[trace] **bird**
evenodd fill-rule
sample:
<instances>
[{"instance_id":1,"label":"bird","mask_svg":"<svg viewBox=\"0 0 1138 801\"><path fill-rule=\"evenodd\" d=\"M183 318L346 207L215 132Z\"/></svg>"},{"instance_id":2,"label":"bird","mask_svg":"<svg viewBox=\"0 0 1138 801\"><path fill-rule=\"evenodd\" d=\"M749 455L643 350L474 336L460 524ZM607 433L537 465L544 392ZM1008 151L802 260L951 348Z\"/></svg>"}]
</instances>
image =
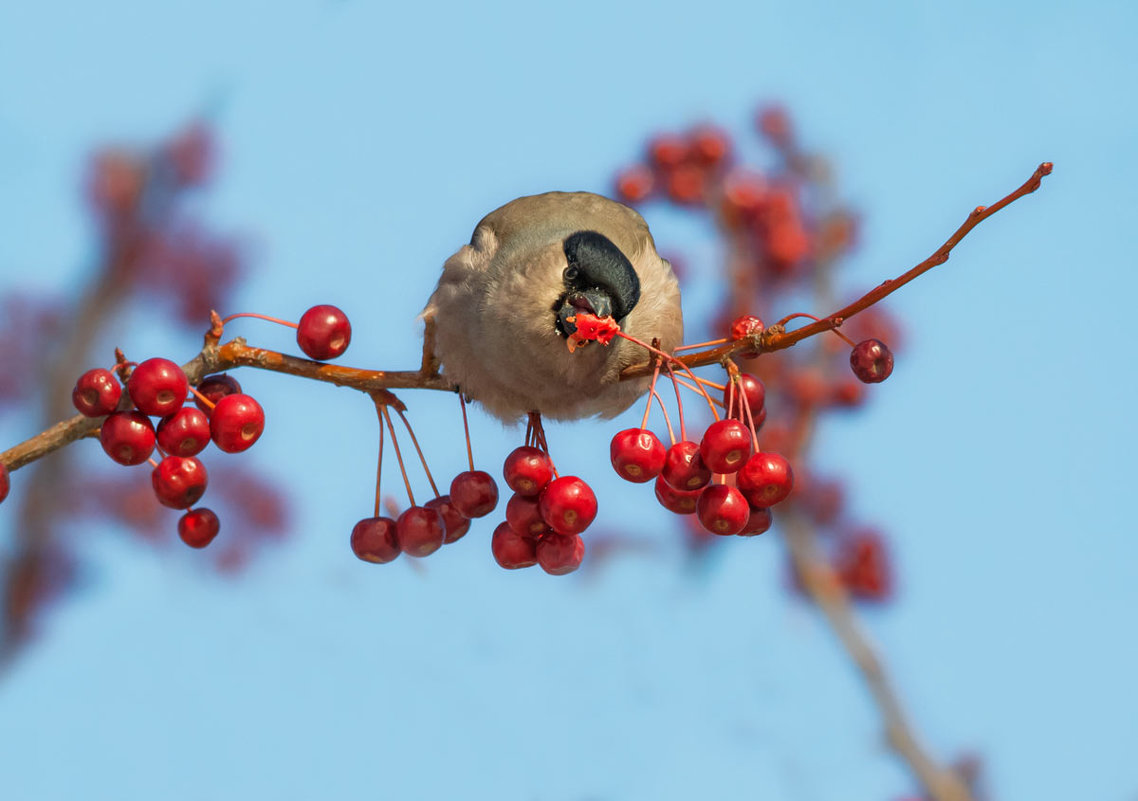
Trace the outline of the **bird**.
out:
<instances>
[{"instance_id":1,"label":"bird","mask_svg":"<svg viewBox=\"0 0 1138 801\"><path fill-rule=\"evenodd\" d=\"M649 363L653 356L640 345L618 336L607 346L594 341L573 350L576 314L586 311L602 318L610 315L625 333L669 353L683 341L683 322L679 284L669 262L658 254L648 226L638 211L600 195L587 192L550 192L517 198L486 215L477 225L469 242L446 260L437 285L421 316L434 326L434 354L444 375L467 397L504 422L512 423L534 413L556 420L614 417L631 406L649 387L648 377L620 381L621 372L630 366Z\"/></svg>"}]
</instances>

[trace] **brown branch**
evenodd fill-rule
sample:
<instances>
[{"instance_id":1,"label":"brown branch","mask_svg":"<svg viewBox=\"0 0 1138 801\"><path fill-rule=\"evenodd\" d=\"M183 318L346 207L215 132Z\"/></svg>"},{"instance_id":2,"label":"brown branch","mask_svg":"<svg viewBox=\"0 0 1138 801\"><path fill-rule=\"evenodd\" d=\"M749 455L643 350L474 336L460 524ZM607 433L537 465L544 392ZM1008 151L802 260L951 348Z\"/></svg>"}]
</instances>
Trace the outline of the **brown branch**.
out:
<instances>
[{"instance_id":1,"label":"brown branch","mask_svg":"<svg viewBox=\"0 0 1138 801\"><path fill-rule=\"evenodd\" d=\"M1051 162L1044 162L1036 169L1031 177L1015 190L991 206L978 206L968 216L963 224L929 257L895 279L889 279L854 302L815 322L789 333L778 326L772 326L757 337L732 341L711 349L681 356L677 359L690 368L717 363L743 350L756 350L762 353L788 348L807 338L839 327L844 321L875 304L898 289L934 267L945 263L954 247L977 225L1016 200L1039 189L1043 177L1050 174L1053 166ZM628 368L621 374L621 380L643 377L652 374L652 365L648 361Z\"/></svg>"},{"instance_id":2,"label":"brown branch","mask_svg":"<svg viewBox=\"0 0 1138 801\"><path fill-rule=\"evenodd\" d=\"M910 768L932 801L973 801L974 797L965 782L953 770L940 767L921 744L908 719L883 665L854 613L849 595L818 549L813 529L797 515L786 517L786 538L795 570L804 589L826 618L848 656L861 674L882 717L889 745Z\"/></svg>"},{"instance_id":3,"label":"brown branch","mask_svg":"<svg viewBox=\"0 0 1138 801\"><path fill-rule=\"evenodd\" d=\"M384 400L386 404L401 411L407 408L389 389L426 389L452 391L454 385L437 373L425 373L421 371L375 371L314 361L246 345L240 338L218 346L220 334L219 320L215 319L205 338L205 344L199 355L182 366L190 383L196 386L207 375L240 367L247 367L283 373L354 389ZM81 438L92 435L105 418L88 418L76 415L0 453L0 463L13 471L33 462Z\"/></svg>"}]
</instances>

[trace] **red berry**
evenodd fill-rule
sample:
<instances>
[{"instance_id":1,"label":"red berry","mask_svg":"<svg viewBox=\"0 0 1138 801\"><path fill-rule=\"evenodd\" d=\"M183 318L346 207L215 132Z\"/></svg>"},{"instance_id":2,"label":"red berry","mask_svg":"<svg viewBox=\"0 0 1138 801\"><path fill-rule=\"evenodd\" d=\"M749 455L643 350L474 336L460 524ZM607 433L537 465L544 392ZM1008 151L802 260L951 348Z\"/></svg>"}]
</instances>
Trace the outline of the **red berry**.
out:
<instances>
[{"instance_id":1,"label":"red berry","mask_svg":"<svg viewBox=\"0 0 1138 801\"><path fill-rule=\"evenodd\" d=\"M654 183L653 173L646 167L638 165L624 170L617 175L615 186L617 199L624 203L633 204L643 201L651 195Z\"/></svg>"},{"instance_id":2,"label":"red berry","mask_svg":"<svg viewBox=\"0 0 1138 801\"><path fill-rule=\"evenodd\" d=\"M688 158L690 152L688 143L683 137L672 134L664 134L657 137L650 142L648 148L648 157L650 162L658 168L669 169L678 166Z\"/></svg>"},{"instance_id":3,"label":"red berry","mask_svg":"<svg viewBox=\"0 0 1138 801\"><path fill-rule=\"evenodd\" d=\"M397 537L403 552L414 557L425 557L437 550L443 545L446 534L445 520L439 511L421 506L412 506L401 514L396 523Z\"/></svg>"},{"instance_id":4,"label":"red berry","mask_svg":"<svg viewBox=\"0 0 1138 801\"><path fill-rule=\"evenodd\" d=\"M456 476L452 482L449 495L451 504L458 512L469 518L483 517L493 511L498 501L498 489L492 477L484 471L466 471Z\"/></svg>"},{"instance_id":5,"label":"red berry","mask_svg":"<svg viewBox=\"0 0 1138 801\"><path fill-rule=\"evenodd\" d=\"M893 591L893 577L887 545L879 533L872 530L863 530L848 535L840 541L835 559L837 572L850 594L859 600L870 601L887 601Z\"/></svg>"},{"instance_id":6,"label":"red berry","mask_svg":"<svg viewBox=\"0 0 1138 801\"><path fill-rule=\"evenodd\" d=\"M173 414L162 419L157 426L157 441L159 446L169 454L180 456L193 456L202 451L209 442L211 435L209 418L200 410L193 407L185 406Z\"/></svg>"},{"instance_id":7,"label":"red berry","mask_svg":"<svg viewBox=\"0 0 1138 801\"><path fill-rule=\"evenodd\" d=\"M729 403L729 398L733 398L734 412L731 416L749 426L752 420L757 430L765 419L765 388L761 380L752 374L740 373L737 383L730 380L724 390L723 401L726 408ZM750 414L747 413L747 406L750 410Z\"/></svg>"},{"instance_id":8,"label":"red berry","mask_svg":"<svg viewBox=\"0 0 1138 801\"><path fill-rule=\"evenodd\" d=\"M96 368L87 371L78 379L72 394L73 405L82 414L89 417L95 417L109 414L115 410L121 396L122 386L111 371L101 368Z\"/></svg>"},{"instance_id":9,"label":"red berry","mask_svg":"<svg viewBox=\"0 0 1138 801\"><path fill-rule=\"evenodd\" d=\"M731 149L731 141L729 135L723 130L713 126L707 125L696 128L690 135L692 157L699 163L706 166L716 165L725 161Z\"/></svg>"},{"instance_id":10,"label":"red berry","mask_svg":"<svg viewBox=\"0 0 1138 801\"><path fill-rule=\"evenodd\" d=\"M144 361L134 368L127 382L127 389L131 399L137 408L147 415L163 417L173 413L184 404L190 386L180 366L169 360L162 358L152 358Z\"/></svg>"},{"instance_id":11,"label":"red berry","mask_svg":"<svg viewBox=\"0 0 1138 801\"><path fill-rule=\"evenodd\" d=\"M773 521L773 517L769 508L758 507L750 506L750 512L749 517L739 535L748 537L760 535L768 530L771 526Z\"/></svg>"},{"instance_id":12,"label":"red berry","mask_svg":"<svg viewBox=\"0 0 1138 801\"><path fill-rule=\"evenodd\" d=\"M103 422L100 433L100 441L105 452L115 461L124 465L136 465L146 461L154 449L155 441L154 429L148 417L140 411L120 411L112 414Z\"/></svg>"},{"instance_id":13,"label":"red berry","mask_svg":"<svg viewBox=\"0 0 1138 801\"><path fill-rule=\"evenodd\" d=\"M652 480L660 473L665 461L665 448L656 435L649 430L635 428L621 431L614 436L610 445L610 456L613 467L622 478L635 483L642 483Z\"/></svg>"},{"instance_id":14,"label":"red berry","mask_svg":"<svg viewBox=\"0 0 1138 801\"><path fill-rule=\"evenodd\" d=\"M208 376L203 379L197 388L197 392L209 400L211 404L215 404L223 397L234 394L240 394L242 390L238 381L225 373ZM195 402L199 409L208 414L212 411L212 407L195 395Z\"/></svg>"},{"instance_id":15,"label":"red berry","mask_svg":"<svg viewBox=\"0 0 1138 801\"><path fill-rule=\"evenodd\" d=\"M738 473L737 481L738 487L754 507L769 507L785 499L790 493L793 487L793 472L788 461L779 454L771 452L760 452L751 457Z\"/></svg>"},{"instance_id":16,"label":"red berry","mask_svg":"<svg viewBox=\"0 0 1138 801\"><path fill-rule=\"evenodd\" d=\"M700 456L700 445L691 441L682 441L674 444L667 450L663 467L659 476L672 488L687 492L700 489L708 484L711 478L711 471L704 465Z\"/></svg>"},{"instance_id":17,"label":"red berry","mask_svg":"<svg viewBox=\"0 0 1138 801\"><path fill-rule=\"evenodd\" d=\"M542 517L555 532L566 535L573 535L581 533L591 524L597 514L597 503L595 495L587 483L576 476L561 476L548 484L540 496L539 504Z\"/></svg>"},{"instance_id":18,"label":"red berry","mask_svg":"<svg viewBox=\"0 0 1138 801\"><path fill-rule=\"evenodd\" d=\"M518 569L531 566L537 563L536 549L537 545L537 540L529 535L521 534L512 529L507 522L500 523L492 534L491 547L495 559L500 566L506 569Z\"/></svg>"},{"instance_id":19,"label":"red berry","mask_svg":"<svg viewBox=\"0 0 1138 801\"><path fill-rule=\"evenodd\" d=\"M518 533L536 537L551 529L542 517L538 498L514 494L507 503L505 513L507 523Z\"/></svg>"},{"instance_id":20,"label":"red berry","mask_svg":"<svg viewBox=\"0 0 1138 801\"><path fill-rule=\"evenodd\" d=\"M735 488L722 484L712 484L703 490L697 501L697 514L702 525L711 533L723 536L729 536L739 533L747 522L750 514L750 508L742 493Z\"/></svg>"},{"instance_id":21,"label":"red berry","mask_svg":"<svg viewBox=\"0 0 1138 801\"><path fill-rule=\"evenodd\" d=\"M373 517L363 519L356 523L351 533L350 540L351 547L356 556L363 561L380 564L390 562L397 558L402 551L398 539L396 521L388 517Z\"/></svg>"},{"instance_id":22,"label":"red berry","mask_svg":"<svg viewBox=\"0 0 1138 801\"><path fill-rule=\"evenodd\" d=\"M761 335L765 328L762 319L752 315L744 315L737 318L732 322L729 333L730 339L737 340ZM754 358L760 355L758 351L752 348L740 352L739 355L745 358Z\"/></svg>"},{"instance_id":23,"label":"red berry","mask_svg":"<svg viewBox=\"0 0 1138 801\"><path fill-rule=\"evenodd\" d=\"M853 408L861 405L864 400L865 392L862 382L850 378L840 379L832 386L830 402L837 407Z\"/></svg>"},{"instance_id":24,"label":"red berry","mask_svg":"<svg viewBox=\"0 0 1138 801\"><path fill-rule=\"evenodd\" d=\"M457 510L451 502L449 495L443 495L432 499L423 505L427 508L437 510L443 518L445 529L444 545L460 540L470 529L470 519Z\"/></svg>"},{"instance_id":25,"label":"red berry","mask_svg":"<svg viewBox=\"0 0 1138 801\"><path fill-rule=\"evenodd\" d=\"M5 465L0 464L0 502L4 501L8 495L10 490L10 481L9 472Z\"/></svg>"},{"instance_id":26,"label":"red berry","mask_svg":"<svg viewBox=\"0 0 1138 801\"><path fill-rule=\"evenodd\" d=\"M197 502L205 492L208 480L207 472L203 464L196 457L166 456L152 472L152 486L160 504L170 508L179 509L187 509Z\"/></svg>"},{"instance_id":27,"label":"red berry","mask_svg":"<svg viewBox=\"0 0 1138 801\"><path fill-rule=\"evenodd\" d=\"M263 433L265 422L263 409L255 399L245 394L233 394L222 397L215 406L210 416L210 426L211 438L220 450L229 453L241 452L252 446Z\"/></svg>"},{"instance_id":28,"label":"red berry","mask_svg":"<svg viewBox=\"0 0 1138 801\"><path fill-rule=\"evenodd\" d=\"M756 128L776 144L783 145L789 143L792 137L792 132L790 119L785 109L779 106L770 106L760 110L756 119Z\"/></svg>"},{"instance_id":29,"label":"red berry","mask_svg":"<svg viewBox=\"0 0 1138 801\"><path fill-rule=\"evenodd\" d=\"M220 526L219 520L216 514L208 508L201 507L186 512L178 521L178 533L183 542L193 548L204 548L217 536Z\"/></svg>"},{"instance_id":30,"label":"red berry","mask_svg":"<svg viewBox=\"0 0 1138 801\"><path fill-rule=\"evenodd\" d=\"M547 454L536 447L522 446L512 451L506 458L503 469L504 478L508 486L520 495L537 496L553 478L553 466Z\"/></svg>"},{"instance_id":31,"label":"red berry","mask_svg":"<svg viewBox=\"0 0 1138 801\"><path fill-rule=\"evenodd\" d=\"M726 419L712 423L705 432L700 443L700 455L703 462L713 473L725 474L737 472L752 453L752 439L749 429L738 420Z\"/></svg>"},{"instance_id":32,"label":"red berry","mask_svg":"<svg viewBox=\"0 0 1138 801\"><path fill-rule=\"evenodd\" d=\"M858 343L851 352L850 359L851 368L857 377L864 383L878 383L884 381L892 372L894 360L891 351L884 343L877 339L867 339Z\"/></svg>"},{"instance_id":33,"label":"red berry","mask_svg":"<svg viewBox=\"0 0 1138 801\"><path fill-rule=\"evenodd\" d=\"M666 509L674 513L683 515L695 513L698 499L704 488L695 489L690 491L677 489L667 483L661 474L655 481L655 492L658 502Z\"/></svg>"},{"instance_id":34,"label":"red berry","mask_svg":"<svg viewBox=\"0 0 1138 801\"><path fill-rule=\"evenodd\" d=\"M565 575L578 569L583 559L585 551L585 545L580 536L551 533L542 537L537 544L536 551L537 561L545 572L552 575Z\"/></svg>"},{"instance_id":35,"label":"red berry","mask_svg":"<svg viewBox=\"0 0 1138 801\"><path fill-rule=\"evenodd\" d=\"M349 346L351 338L351 325L345 313L337 307L330 305L317 305L308 309L300 319L297 330L297 342L302 351L312 359L327 360L340 356Z\"/></svg>"},{"instance_id":36,"label":"red berry","mask_svg":"<svg viewBox=\"0 0 1138 801\"><path fill-rule=\"evenodd\" d=\"M669 198L677 204L686 205L698 205L704 201L706 188L706 175L704 169L694 164L684 164L668 172L666 187Z\"/></svg>"}]
</instances>

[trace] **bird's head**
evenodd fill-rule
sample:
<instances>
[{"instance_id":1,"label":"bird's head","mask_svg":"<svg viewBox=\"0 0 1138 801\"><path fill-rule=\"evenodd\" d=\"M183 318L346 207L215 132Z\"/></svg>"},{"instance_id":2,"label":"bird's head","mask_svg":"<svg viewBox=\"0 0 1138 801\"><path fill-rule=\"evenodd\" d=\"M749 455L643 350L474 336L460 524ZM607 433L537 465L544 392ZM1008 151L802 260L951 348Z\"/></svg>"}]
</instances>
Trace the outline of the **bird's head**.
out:
<instances>
[{"instance_id":1,"label":"bird's head","mask_svg":"<svg viewBox=\"0 0 1138 801\"><path fill-rule=\"evenodd\" d=\"M638 303L640 296L640 283L638 275L627 257L611 240L596 231L586 230L575 232L564 239L563 246L566 264L562 274L562 292L554 303L553 311L557 330L565 338L576 332L576 326L568 319L583 311L602 317L611 316L620 324Z\"/></svg>"}]
</instances>

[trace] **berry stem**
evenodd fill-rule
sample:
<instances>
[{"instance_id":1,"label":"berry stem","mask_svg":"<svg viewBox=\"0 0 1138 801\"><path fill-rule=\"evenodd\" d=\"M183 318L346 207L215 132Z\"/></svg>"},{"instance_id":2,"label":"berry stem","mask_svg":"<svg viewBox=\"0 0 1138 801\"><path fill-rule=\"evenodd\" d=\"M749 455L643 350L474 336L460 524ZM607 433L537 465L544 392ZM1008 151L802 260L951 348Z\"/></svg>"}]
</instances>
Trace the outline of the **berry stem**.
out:
<instances>
[{"instance_id":1,"label":"berry stem","mask_svg":"<svg viewBox=\"0 0 1138 801\"><path fill-rule=\"evenodd\" d=\"M676 352L701 348L706 347L713 347L725 344L732 341L726 338L719 339L687 345L683 345L675 348Z\"/></svg>"},{"instance_id":2,"label":"berry stem","mask_svg":"<svg viewBox=\"0 0 1138 801\"><path fill-rule=\"evenodd\" d=\"M401 453L394 427L390 417L390 413L386 405L381 406L381 412L389 431L405 485L406 490L411 506L417 506L415 501L405 466Z\"/></svg>"},{"instance_id":3,"label":"berry stem","mask_svg":"<svg viewBox=\"0 0 1138 801\"><path fill-rule=\"evenodd\" d=\"M397 410L397 413L400 417L411 438L422 465L432 489L437 498L440 494L428 466L421 448L410 424L402 410Z\"/></svg>"},{"instance_id":4,"label":"berry stem","mask_svg":"<svg viewBox=\"0 0 1138 801\"><path fill-rule=\"evenodd\" d=\"M646 430L649 415L652 405L653 396L658 399L655 389L660 371L661 360L657 359L655 369L653 373L651 383L649 389L649 396L646 405L640 428ZM663 406L661 401L661 408Z\"/></svg>"},{"instance_id":5,"label":"berry stem","mask_svg":"<svg viewBox=\"0 0 1138 801\"><path fill-rule=\"evenodd\" d=\"M676 441L671 420L664 403L658 392L653 388L650 395L650 404L653 397L658 402L663 414L671 445L675 445ZM642 424L642 428L646 427Z\"/></svg>"},{"instance_id":6,"label":"berry stem","mask_svg":"<svg viewBox=\"0 0 1138 801\"><path fill-rule=\"evenodd\" d=\"M680 429L680 437L682 441L687 441L685 417L684 417L681 394L679 390L679 382L672 369L671 365L667 364L668 373L672 381L676 397L678 414Z\"/></svg>"},{"instance_id":7,"label":"berry stem","mask_svg":"<svg viewBox=\"0 0 1138 801\"><path fill-rule=\"evenodd\" d=\"M298 324L282 319L255 313L238 313L226 317L221 321L223 325L237 318L252 318L259 319L275 323L295 329L299 328Z\"/></svg>"},{"instance_id":8,"label":"berry stem","mask_svg":"<svg viewBox=\"0 0 1138 801\"><path fill-rule=\"evenodd\" d=\"M212 409L217 405L199 391L197 388L191 385L190 387L190 391L192 395L210 408Z\"/></svg>"},{"instance_id":9,"label":"berry stem","mask_svg":"<svg viewBox=\"0 0 1138 801\"><path fill-rule=\"evenodd\" d=\"M784 328L786 323L797 318L806 318L817 322L821 322L820 318L811 314L799 312L789 315L780 320L776 325ZM852 347L856 347L856 343L837 328L833 328L829 331L836 335Z\"/></svg>"},{"instance_id":10,"label":"berry stem","mask_svg":"<svg viewBox=\"0 0 1138 801\"><path fill-rule=\"evenodd\" d=\"M466 407L466 400L460 391L458 394L462 415L468 460L469 468L471 472L475 471L472 453L472 446L468 422L468 417Z\"/></svg>"},{"instance_id":11,"label":"berry stem","mask_svg":"<svg viewBox=\"0 0 1138 801\"><path fill-rule=\"evenodd\" d=\"M373 517L379 517L381 506L381 483L383 456L385 440L385 432L383 412L384 404L375 396L373 396L379 421L379 443L376 474L376 478L374 502L374 512Z\"/></svg>"},{"instance_id":12,"label":"berry stem","mask_svg":"<svg viewBox=\"0 0 1138 801\"><path fill-rule=\"evenodd\" d=\"M622 331L617 331L617 335L634 343L639 345L654 354L664 359L677 364L695 381L699 391L707 401L715 420L718 421L719 417L714 403L708 394L699 384L700 379L691 371L690 367L681 360L672 355L665 352L654 346L644 342Z\"/></svg>"}]
</instances>

